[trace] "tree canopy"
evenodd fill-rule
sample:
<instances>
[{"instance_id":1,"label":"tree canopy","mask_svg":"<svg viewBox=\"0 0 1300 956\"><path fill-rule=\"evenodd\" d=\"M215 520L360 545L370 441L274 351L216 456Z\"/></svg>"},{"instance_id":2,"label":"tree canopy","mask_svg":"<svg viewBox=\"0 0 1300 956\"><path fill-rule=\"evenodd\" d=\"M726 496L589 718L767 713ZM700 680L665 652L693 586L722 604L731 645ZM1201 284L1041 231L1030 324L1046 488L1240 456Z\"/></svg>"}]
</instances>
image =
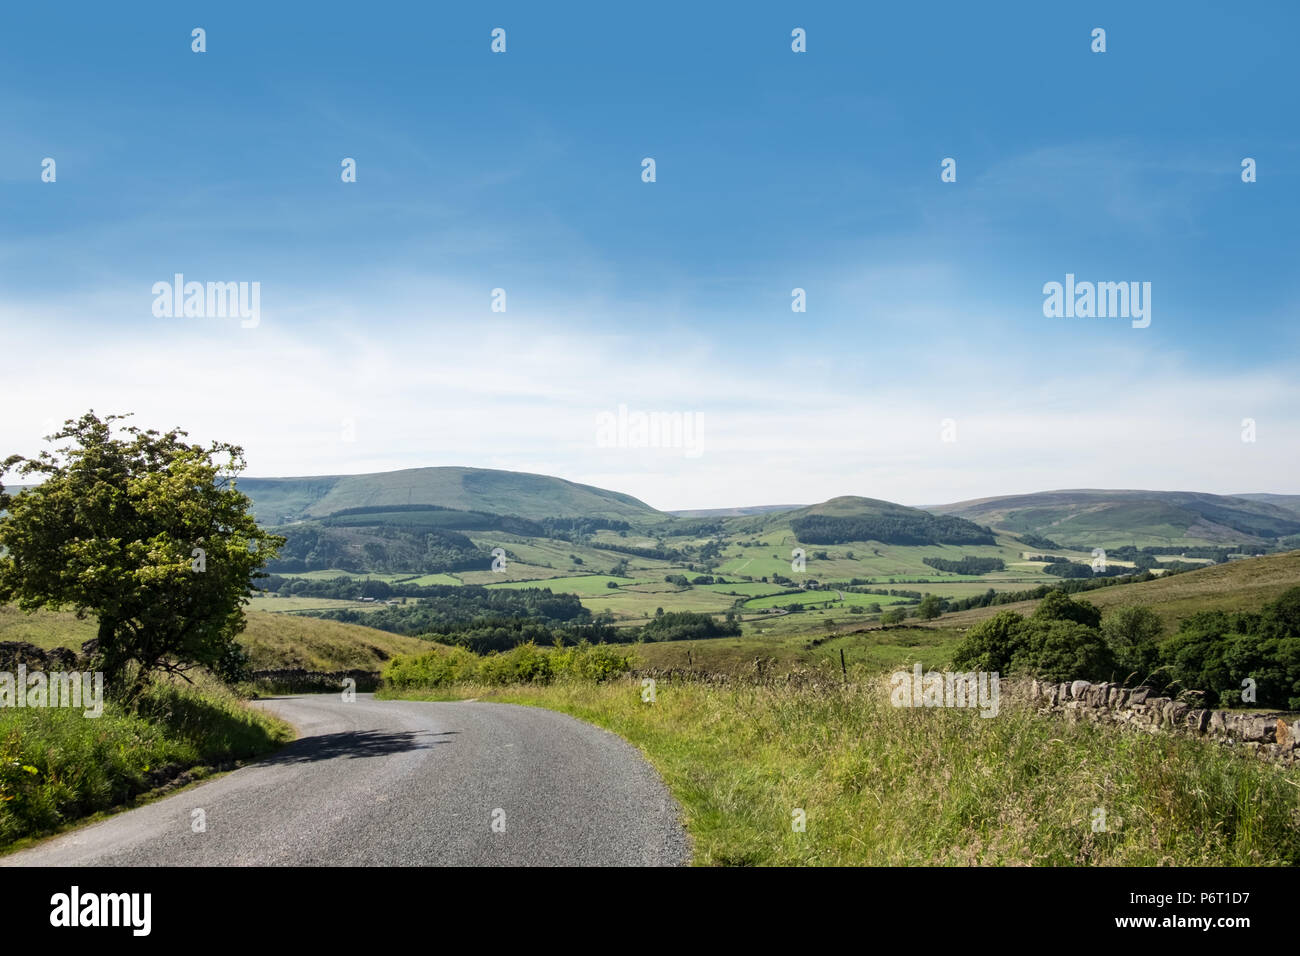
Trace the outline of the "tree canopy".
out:
<instances>
[{"instance_id":1,"label":"tree canopy","mask_svg":"<svg viewBox=\"0 0 1300 956\"><path fill-rule=\"evenodd\" d=\"M183 441L188 433L175 429L162 433L119 424L127 415L97 416L91 410L46 439L69 443L31 458L11 455L0 470L44 479L34 486L0 500L7 513L0 520L0 601L13 601L20 609L67 608L98 618L97 665L111 682L123 677L134 664L134 691L157 670L181 671L195 663L226 671L239 666L240 652L233 639L245 626L244 599L252 594L252 580L284 540L261 530L252 516L249 499L235 489L235 475L245 467L242 448L220 441L205 447Z\"/></svg>"}]
</instances>

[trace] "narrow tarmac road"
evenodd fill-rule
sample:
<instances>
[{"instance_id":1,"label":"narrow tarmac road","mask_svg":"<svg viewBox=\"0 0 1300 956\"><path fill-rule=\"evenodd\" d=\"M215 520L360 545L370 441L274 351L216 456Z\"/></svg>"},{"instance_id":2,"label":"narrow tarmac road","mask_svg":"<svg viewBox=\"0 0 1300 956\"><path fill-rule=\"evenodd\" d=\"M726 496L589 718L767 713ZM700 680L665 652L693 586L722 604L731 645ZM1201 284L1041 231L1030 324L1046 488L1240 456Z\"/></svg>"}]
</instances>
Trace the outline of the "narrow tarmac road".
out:
<instances>
[{"instance_id":1,"label":"narrow tarmac road","mask_svg":"<svg viewBox=\"0 0 1300 956\"><path fill-rule=\"evenodd\" d=\"M0 858L0 866L192 865L197 866L425 865L616 866L682 865L689 862L689 848L674 799L636 749L617 736L556 712L512 705L465 702L380 701L360 693L351 704L334 695L276 698L257 703L296 726L301 738L275 754L223 777ZM193 832L197 809L204 810L205 831Z\"/></svg>"}]
</instances>

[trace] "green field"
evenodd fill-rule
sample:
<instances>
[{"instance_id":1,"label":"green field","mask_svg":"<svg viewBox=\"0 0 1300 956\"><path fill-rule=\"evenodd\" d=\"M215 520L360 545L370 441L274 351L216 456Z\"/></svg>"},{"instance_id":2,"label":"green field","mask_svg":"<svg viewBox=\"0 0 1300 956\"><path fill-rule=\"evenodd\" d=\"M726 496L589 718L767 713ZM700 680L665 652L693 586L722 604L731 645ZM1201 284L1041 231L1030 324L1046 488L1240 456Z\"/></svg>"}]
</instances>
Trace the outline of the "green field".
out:
<instances>
[{"instance_id":1,"label":"green field","mask_svg":"<svg viewBox=\"0 0 1300 956\"><path fill-rule=\"evenodd\" d=\"M555 592L569 593L581 596L602 594L609 590L606 585L612 581L615 585L628 583L629 579L611 577L606 575L582 575L552 579L545 582L504 582L488 586L496 588L522 589L535 586L546 587Z\"/></svg>"},{"instance_id":2,"label":"green field","mask_svg":"<svg viewBox=\"0 0 1300 956\"><path fill-rule=\"evenodd\" d=\"M699 590L703 590L735 597L759 597L764 595L773 594L785 589L786 586L772 583L738 581L733 583L694 586Z\"/></svg>"},{"instance_id":3,"label":"green field","mask_svg":"<svg viewBox=\"0 0 1300 956\"><path fill-rule=\"evenodd\" d=\"M349 609L366 612L386 606L381 601L367 602L344 599L336 599L316 597L264 595L251 598L248 603L248 607L253 610L276 613L322 611L344 609Z\"/></svg>"},{"instance_id":4,"label":"green field","mask_svg":"<svg viewBox=\"0 0 1300 956\"><path fill-rule=\"evenodd\" d=\"M571 576L571 572L513 561L508 561L505 570L500 572L492 571L490 567L480 571L457 571L457 576L463 584L482 585L486 586L506 582L538 582Z\"/></svg>"},{"instance_id":5,"label":"green field","mask_svg":"<svg viewBox=\"0 0 1300 956\"><path fill-rule=\"evenodd\" d=\"M854 542L824 546L800 544L788 526L777 525L768 529L759 539L764 543L758 547L745 547L751 539L743 535L736 535L724 550L725 561L717 571L725 575L746 575L757 578L779 575L793 578L791 551L798 546L805 550L805 576L823 582L845 582L853 578L869 579L876 584L887 583L889 578L919 578L958 581L986 580L1007 585L1041 578L1041 565L1026 564L1011 569L1013 563L1022 561L1023 544L1012 539L1002 539L998 545L945 545L911 546L888 545L877 542ZM954 560L966 555L1002 559L1010 570L975 577L941 572L925 564L922 559L927 557ZM1077 560L1091 561L1091 555L1080 552L1069 556ZM817 557L824 551L826 558Z\"/></svg>"},{"instance_id":6,"label":"green field","mask_svg":"<svg viewBox=\"0 0 1300 956\"><path fill-rule=\"evenodd\" d=\"M403 583L407 583L419 586L426 586L445 585L452 586L459 585L463 583L459 578L451 574L441 573L437 574L425 574L414 578L404 579Z\"/></svg>"},{"instance_id":7,"label":"green field","mask_svg":"<svg viewBox=\"0 0 1300 956\"><path fill-rule=\"evenodd\" d=\"M733 606L734 598L706 587L682 589L663 581L661 577L640 574L632 578L618 578L605 575L568 576L541 581L498 582L488 587L517 589L535 587L545 587L556 593L576 594L585 606L595 614L608 610L614 615L616 621L627 622L642 621L654 615L657 609L705 612L722 612ZM612 581L616 588L607 587ZM670 572L681 570L669 568Z\"/></svg>"},{"instance_id":8,"label":"green field","mask_svg":"<svg viewBox=\"0 0 1300 956\"><path fill-rule=\"evenodd\" d=\"M644 655L659 663L665 654L678 664L676 648L691 649L696 660L719 669L728 669L735 660L748 660L769 654L782 661L807 665L816 659L802 646L814 638L829 639L820 647L845 648L850 661L856 659L854 647L888 647L892 636L906 630L910 647L927 662L940 663L971 626L1006 609L1029 615L1038 602L1029 601L945 614L925 625L881 629L871 616L850 614L847 609L822 613L815 610L769 618L747 617L743 637L645 646ZM1146 605L1164 621L1167 635L1174 633L1179 622L1197 611L1216 609L1236 611L1256 609L1300 582L1300 551L1210 567L1148 582L1113 586L1075 594L1077 600L1088 601L1106 610L1128 604ZM868 658L884 666L893 666L887 657L876 656Z\"/></svg>"},{"instance_id":9,"label":"green field","mask_svg":"<svg viewBox=\"0 0 1300 956\"><path fill-rule=\"evenodd\" d=\"M290 578L301 578L307 580L329 580L344 577L360 581L371 579L383 581L390 584L398 581L407 580L413 576L409 573L385 573L381 572L373 573L368 572L364 573L351 572L340 570L317 570L281 575Z\"/></svg>"},{"instance_id":10,"label":"green field","mask_svg":"<svg viewBox=\"0 0 1300 956\"><path fill-rule=\"evenodd\" d=\"M906 597L885 595L863 594L845 591L823 591L819 590L769 596L750 599L742 606L745 611L776 607L786 607L793 604L801 604L807 608L843 608L878 604L883 607L908 601Z\"/></svg>"}]
</instances>

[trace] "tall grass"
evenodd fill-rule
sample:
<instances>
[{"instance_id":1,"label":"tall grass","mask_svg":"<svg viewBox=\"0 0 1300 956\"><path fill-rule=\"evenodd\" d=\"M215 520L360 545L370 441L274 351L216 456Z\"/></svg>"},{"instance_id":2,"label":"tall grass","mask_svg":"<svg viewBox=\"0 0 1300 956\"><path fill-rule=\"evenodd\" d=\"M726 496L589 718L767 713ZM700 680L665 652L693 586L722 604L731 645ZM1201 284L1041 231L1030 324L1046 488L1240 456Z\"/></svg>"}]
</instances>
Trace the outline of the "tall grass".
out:
<instances>
[{"instance_id":1,"label":"tall grass","mask_svg":"<svg viewBox=\"0 0 1300 956\"><path fill-rule=\"evenodd\" d=\"M464 688L462 694L558 709L616 732L642 749L682 804L699 863L738 865L967 865L1272 865L1300 863L1300 771L1272 766L1203 740L1148 735L1086 724L1073 725L1004 703L997 717L983 718L974 710L892 708L883 681L834 688L659 683L653 703L643 702L641 683L621 678L603 684L571 682L505 688ZM794 830L796 809L806 814L806 831Z\"/></svg>"},{"instance_id":2,"label":"tall grass","mask_svg":"<svg viewBox=\"0 0 1300 956\"><path fill-rule=\"evenodd\" d=\"M102 716L88 719L80 710L49 708L0 709L0 848L28 836L51 831L85 816L122 805L186 770L211 767L264 754L293 738L293 730L282 721L244 706L231 692L212 680L194 688L159 683L148 689L133 712L106 698Z\"/></svg>"}]
</instances>

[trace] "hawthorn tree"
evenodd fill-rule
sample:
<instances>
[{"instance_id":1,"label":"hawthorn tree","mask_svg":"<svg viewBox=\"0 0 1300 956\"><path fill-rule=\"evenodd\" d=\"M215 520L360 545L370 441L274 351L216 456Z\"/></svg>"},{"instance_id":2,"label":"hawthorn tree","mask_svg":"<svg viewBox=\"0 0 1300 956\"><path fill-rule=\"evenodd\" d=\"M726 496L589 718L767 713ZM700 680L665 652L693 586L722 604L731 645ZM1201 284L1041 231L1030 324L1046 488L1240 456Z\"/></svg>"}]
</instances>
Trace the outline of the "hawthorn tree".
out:
<instances>
[{"instance_id":1,"label":"hawthorn tree","mask_svg":"<svg viewBox=\"0 0 1300 956\"><path fill-rule=\"evenodd\" d=\"M923 598L917 607L917 617L927 621L932 620L940 616L943 611L943 600L937 595L927 593Z\"/></svg>"},{"instance_id":2,"label":"hawthorn tree","mask_svg":"<svg viewBox=\"0 0 1300 956\"><path fill-rule=\"evenodd\" d=\"M261 569L285 541L260 529L250 511L251 501L235 488L235 475L246 467L241 447L221 442L205 447L185 442L186 433L175 428L164 433L115 424L129 415L110 415L101 420L91 410L45 440L70 442L33 458L13 456L4 461L0 471L43 478L38 484L11 496L0 493L0 551L0 601L15 602L20 609L62 608L98 618L96 666L131 699L157 671L182 672L199 664L230 677L244 659L234 637L246 626L243 606Z\"/></svg>"}]
</instances>

